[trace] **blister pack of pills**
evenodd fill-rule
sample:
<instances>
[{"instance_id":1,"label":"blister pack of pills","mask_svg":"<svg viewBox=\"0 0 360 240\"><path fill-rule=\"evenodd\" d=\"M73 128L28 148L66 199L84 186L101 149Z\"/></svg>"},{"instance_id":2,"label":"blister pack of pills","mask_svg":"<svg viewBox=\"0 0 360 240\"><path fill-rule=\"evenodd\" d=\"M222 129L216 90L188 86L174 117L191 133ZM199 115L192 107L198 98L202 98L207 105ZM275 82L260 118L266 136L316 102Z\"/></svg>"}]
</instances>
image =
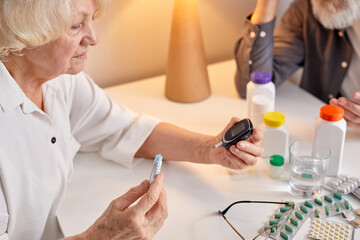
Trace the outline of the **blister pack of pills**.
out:
<instances>
[{"instance_id":1,"label":"blister pack of pills","mask_svg":"<svg viewBox=\"0 0 360 240\"><path fill-rule=\"evenodd\" d=\"M334 194L318 197L298 203L296 203L293 210L288 212L283 216L289 207L282 207L276 210L269 220L261 230L266 229L271 229L271 232L269 233L270 230L262 234L263 236L267 236L273 239L278 240L291 240L296 234L306 220L311 217L313 221L321 220L324 221L324 219L338 215L347 212L351 212L353 210L349 202L339 193L335 192ZM272 227L279 221L279 223L276 228ZM359 212L360 215L360 209Z\"/></svg>"},{"instance_id":2,"label":"blister pack of pills","mask_svg":"<svg viewBox=\"0 0 360 240\"><path fill-rule=\"evenodd\" d=\"M344 210L345 211L351 210L351 206L349 202L345 199L344 199L342 195L336 192L331 195L325 195L320 198L314 198L312 202L314 203L314 209L313 216L311 217L321 219L330 217L341 214Z\"/></svg>"},{"instance_id":3,"label":"blister pack of pills","mask_svg":"<svg viewBox=\"0 0 360 240\"><path fill-rule=\"evenodd\" d=\"M340 240L349 240L353 239L353 235L354 229L350 224L340 223L319 219L317 219L312 221L308 235L310 239L323 240L339 239Z\"/></svg>"},{"instance_id":4,"label":"blister pack of pills","mask_svg":"<svg viewBox=\"0 0 360 240\"><path fill-rule=\"evenodd\" d=\"M350 177L343 175L339 175L341 176L330 178L332 179L328 180L324 186L324 188L332 192L338 192L343 194L347 194L352 193L360 199L360 188L359 190L360 183L360 179L355 177Z\"/></svg>"},{"instance_id":5,"label":"blister pack of pills","mask_svg":"<svg viewBox=\"0 0 360 240\"><path fill-rule=\"evenodd\" d=\"M263 234L264 236L268 236L273 239L278 240L291 240L295 236L297 232L301 227L302 225L311 214L311 208L308 207L302 204L295 204L294 209L286 213L289 207L282 207L277 210L270 219L264 227L264 229L271 228L270 235L268 232ZM272 228L273 227L281 217L281 223L280 221L276 228ZM283 216L284 212L286 215Z\"/></svg>"}]
</instances>

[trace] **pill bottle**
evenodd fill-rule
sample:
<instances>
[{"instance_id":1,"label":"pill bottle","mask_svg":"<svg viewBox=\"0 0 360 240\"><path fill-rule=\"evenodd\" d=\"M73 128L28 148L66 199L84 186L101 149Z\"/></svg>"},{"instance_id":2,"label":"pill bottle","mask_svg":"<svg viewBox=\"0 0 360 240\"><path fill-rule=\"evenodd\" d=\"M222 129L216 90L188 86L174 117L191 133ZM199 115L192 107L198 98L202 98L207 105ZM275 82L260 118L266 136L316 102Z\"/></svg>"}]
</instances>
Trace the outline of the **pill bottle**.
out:
<instances>
[{"instance_id":1,"label":"pill bottle","mask_svg":"<svg viewBox=\"0 0 360 240\"><path fill-rule=\"evenodd\" d=\"M321 142L326 145L330 148L331 154L330 160L328 164L327 173L328 176L336 176L340 173L342 161L344 145L345 141L346 129L347 124L343 118L344 114L344 110L340 107L335 105L326 105L320 108L320 115L315 121L315 131L314 142Z\"/></svg>"},{"instance_id":2,"label":"pill bottle","mask_svg":"<svg viewBox=\"0 0 360 240\"><path fill-rule=\"evenodd\" d=\"M246 89L247 114L250 119L255 127L259 127L263 120L263 114L267 112L274 111L275 105L275 86L271 80L272 78L271 74L266 72L260 71L256 71L251 73L251 77Z\"/></svg>"},{"instance_id":3,"label":"pill bottle","mask_svg":"<svg viewBox=\"0 0 360 240\"><path fill-rule=\"evenodd\" d=\"M269 176L270 178L275 179L281 179L283 176L283 170L284 160L283 156L279 155L272 155L270 158Z\"/></svg>"},{"instance_id":4,"label":"pill bottle","mask_svg":"<svg viewBox=\"0 0 360 240\"><path fill-rule=\"evenodd\" d=\"M262 145L264 149L263 157L269 157L272 155L280 155L286 158L288 154L289 131L287 126L285 123L285 116L283 113L274 111L275 112L269 112L265 113L263 119L263 123L259 126L263 133Z\"/></svg>"}]
</instances>

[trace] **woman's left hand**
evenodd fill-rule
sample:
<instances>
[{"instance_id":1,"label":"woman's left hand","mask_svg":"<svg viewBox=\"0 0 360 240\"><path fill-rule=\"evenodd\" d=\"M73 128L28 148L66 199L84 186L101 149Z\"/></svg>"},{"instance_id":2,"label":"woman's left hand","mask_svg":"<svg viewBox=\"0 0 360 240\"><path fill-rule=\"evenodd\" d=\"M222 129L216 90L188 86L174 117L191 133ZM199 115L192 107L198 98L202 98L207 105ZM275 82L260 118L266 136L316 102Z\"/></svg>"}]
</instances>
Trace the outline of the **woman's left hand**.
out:
<instances>
[{"instance_id":1,"label":"woman's left hand","mask_svg":"<svg viewBox=\"0 0 360 240\"><path fill-rule=\"evenodd\" d=\"M344 117L347 123L347 126L353 128L360 130L360 104L356 102L344 97L340 97L339 99L333 98L330 100L330 104L333 105L337 105L343 108L344 110ZM352 93L352 98L357 101L360 102L360 91L359 91Z\"/></svg>"},{"instance_id":2,"label":"woman's left hand","mask_svg":"<svg viewBox=\"0 0 360 240\"><path fill-rule=\"evenodd\" d=\"M232 145L229 150L225 149L224 147L220 146L210 151L210 162L221 165L228 168L235 169L243 169L251 165L255 165L257 161L257 157L260 157L263 153L263 149L259 144L263 136L261 129L254 129L252 136L246 140L238 142L236 145ZM231 120L224 130L216 137L216 141L214 143L220 142L224 133L232 126L241 120L237 118L232 118Z\"/></svg>"}]
</instances>

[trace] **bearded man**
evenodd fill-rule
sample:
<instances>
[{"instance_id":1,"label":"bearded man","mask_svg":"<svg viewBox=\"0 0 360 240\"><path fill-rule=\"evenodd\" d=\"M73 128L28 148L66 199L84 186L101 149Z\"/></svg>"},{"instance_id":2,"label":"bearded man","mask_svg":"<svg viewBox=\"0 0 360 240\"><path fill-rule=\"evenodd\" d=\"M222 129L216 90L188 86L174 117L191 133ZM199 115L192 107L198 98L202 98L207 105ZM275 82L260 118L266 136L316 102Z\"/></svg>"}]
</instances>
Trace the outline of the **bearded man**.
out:
<instances>
[{"instance_id":1,"label":"bearded man","mask_svg":"<svg viewBox=\"0 0 360 240\"><path fill-rule=\"evenodd\" d=\"M345 111L345 118L349 127L360 129L360 0L294 0L284 15L279 26L274 30L276 13L279 0L258 0L253 14L246 18L242 36L236 44L235 53L237 65L237 70L235 81L237 89L241 97L245 97L246 91L246 85L250 78L251 71L265 71L271 73L276 87L288 79L297 69L304 68L299 86L325 102L341 106Z\"/></svg>"}]
</instances>

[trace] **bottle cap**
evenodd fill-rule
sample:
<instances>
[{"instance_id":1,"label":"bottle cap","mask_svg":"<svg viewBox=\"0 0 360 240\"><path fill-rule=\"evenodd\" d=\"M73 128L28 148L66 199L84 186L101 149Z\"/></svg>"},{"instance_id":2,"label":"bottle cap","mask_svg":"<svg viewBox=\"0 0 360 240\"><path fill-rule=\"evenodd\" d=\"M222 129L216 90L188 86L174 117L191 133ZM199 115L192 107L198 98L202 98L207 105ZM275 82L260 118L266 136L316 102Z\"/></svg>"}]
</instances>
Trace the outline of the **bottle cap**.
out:
<instances>
[{"instance_id":1,"label":"bottle cap","mask_svg":"<svg viewBox=\"0 0 360 240\"><path fill-rule=\"evenodd\" d=\"M280 155L272 155L270 158L270 164L273 166L279 167L284 165L284 157Z\"/></svg>"},{"instance_id":2,"label":"bottle cap","mask_svg":"<svg viewBox=\"0 0 360 240\"><path fill-rule=\"evenodd\" d=\"M324 120L334 122L343 119L344 113L344 109L336 105L326 105L320 108L320 118L322 118Z\"/></svg>"},{"instance_id":3,"label":"bottle cap","mask_svg":"<svg viewBox=\"0 0 360 240\"><path fill-rule=\"evenodd\" d=\"M271 82L271 79L272 77L270 73L262 71L255 71L251 73L251 81L257 84L265 84Z\"/></svg>"},{"instance_id":4,"label":"bottle cap","mask_svg":"<svg viewBox=\"0 0 360 240\"><path fill-rule=\"evenodd\" d=\"M285 121L285 115L283 113L274 111L275 112L269 112L265 113L263 118L264 122L264 124L270 127L279 127L283 125L284 125Z\"/></svg>"}]
</instances>

